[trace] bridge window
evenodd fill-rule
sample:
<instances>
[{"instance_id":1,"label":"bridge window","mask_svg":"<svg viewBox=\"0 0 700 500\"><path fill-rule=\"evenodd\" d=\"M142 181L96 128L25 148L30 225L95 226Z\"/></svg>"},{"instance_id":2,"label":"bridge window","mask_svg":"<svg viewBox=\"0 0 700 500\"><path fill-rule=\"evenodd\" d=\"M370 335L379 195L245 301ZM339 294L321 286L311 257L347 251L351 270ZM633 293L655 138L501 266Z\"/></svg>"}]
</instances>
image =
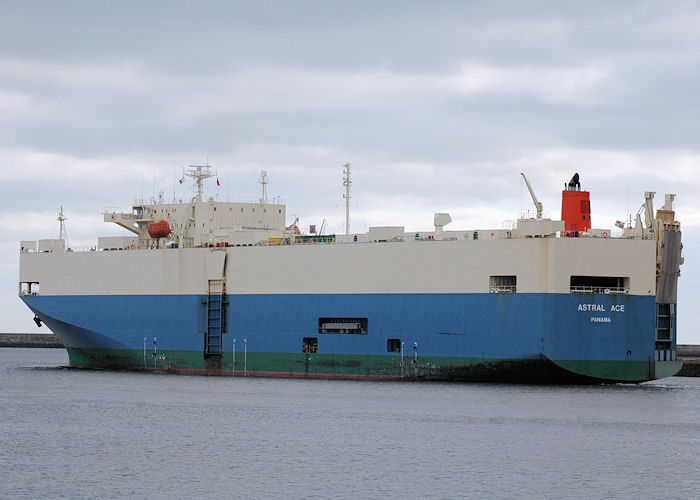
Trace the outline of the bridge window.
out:
<instances>
[{"instance_id":1,"label":"bridge window","mask_svg":"<svg viewBox=\"0 0 700 500\"><path fill-rule=\"evenodd\" d=\"M367 334L368 326L368 318L318 318L318 325L319 333L324 334L331 334L335 333L340 334Z\"/></svg>"}]
</instances>

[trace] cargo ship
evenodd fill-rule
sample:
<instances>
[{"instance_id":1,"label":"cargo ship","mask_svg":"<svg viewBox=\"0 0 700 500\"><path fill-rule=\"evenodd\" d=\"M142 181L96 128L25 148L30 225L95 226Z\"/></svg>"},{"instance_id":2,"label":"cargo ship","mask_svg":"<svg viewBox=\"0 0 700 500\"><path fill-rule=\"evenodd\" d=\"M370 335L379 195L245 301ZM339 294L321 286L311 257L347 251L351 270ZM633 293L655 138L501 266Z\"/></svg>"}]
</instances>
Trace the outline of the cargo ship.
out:
<instances>
[{"instance_id":1,"label":"cargo ship","mask_svg":"<svg viewBox=\"0 0 700 500\"><path fill-rule=\"evenodd\" d=\"M672 194L666 194L663 206L654 212L654 192L646 192L640 210L613 230L592 228L590 192L582 190L578 174L563 185L561 221L542 216L542 206L523 173L536 210L499 229L445 230L452 218L446 213L434 213L432 231L411 231L402 226L369 227L365 233L350 232L351 166L345 165L346 234L324 234L324 224L301 232L298 219L288 225L285 204L266 198L267 174L261 175L262 197L251 202L220 201L203 193L215 174L210 166L190 166L182 173L197 190L188 200L135 200L130 211L103 213L105 222L123 227L127 236L98 238L96 247L81 250L67 247L61 210L59 238L20 242L19 296L32 312L37 326L46 325L66 347L71 367L158 371L193 374L391 380L498 381L553 383L641 382L676 375L682 364L676 358L677 282L682 261L680 224L675 219Z\"/></svg>"}]
</instances>

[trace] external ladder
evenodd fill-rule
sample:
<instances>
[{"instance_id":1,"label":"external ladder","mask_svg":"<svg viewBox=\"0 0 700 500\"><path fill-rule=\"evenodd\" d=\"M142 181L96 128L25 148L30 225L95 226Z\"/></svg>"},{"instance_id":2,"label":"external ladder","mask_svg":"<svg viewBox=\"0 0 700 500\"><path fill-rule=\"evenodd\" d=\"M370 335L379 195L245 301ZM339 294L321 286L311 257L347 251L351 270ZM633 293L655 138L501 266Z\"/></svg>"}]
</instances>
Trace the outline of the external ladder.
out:
<instances>
[{"instance_id":1,"label":"external ladder","mask_svg":"<svg viewBox=\"0 0 700 500\"><path fill-rule=\"evenodd\" d=\"M205 337L205 355L222 355L223 351L223 335L225 332L225 310L226 300L224 279L217 280L209 280L207 306L206 304L207 318Z\"/></svg>"}]
</instances>

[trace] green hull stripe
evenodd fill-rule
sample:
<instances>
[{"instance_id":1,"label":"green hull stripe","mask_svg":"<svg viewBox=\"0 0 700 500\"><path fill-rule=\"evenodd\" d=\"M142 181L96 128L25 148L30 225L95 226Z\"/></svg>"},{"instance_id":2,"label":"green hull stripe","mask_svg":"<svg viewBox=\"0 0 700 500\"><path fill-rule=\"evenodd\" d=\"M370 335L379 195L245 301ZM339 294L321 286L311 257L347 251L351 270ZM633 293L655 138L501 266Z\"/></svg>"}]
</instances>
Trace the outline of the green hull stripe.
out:
<instances>
[{"instance_id":1,"label":"green hull stripe","mask_svg":"<svg viewBox=\"0 0 700 500\"><path fill-rule=\"evenodd\" d=\"M459 380L527 381L551 383L616 381L636 382L672 376L680 370L681 362L598 361L583 361L534 359L530 360L419 356L416 362L411 356L404 356L403 365L399 354L375 355L363 355L284 353L236 352L234 367L232 351L219 356L205 357L201 351L179 351L159 350L155 356L149 351L122 349L99 349L67 348L71 366L112 369L149 370L217 374L255 374L285 377L293 376L355 378L405 378Z\"/></svg>"},{"instance_id":2,"label":"green hull stripe","mask_svg":"<svg viewBox=\"0 0 700 500\"><path fill-rule=\"evenodd\" d=\"M80 366L91 366L103 368L128 369L148 369L199 370L209 370L263 372L338 374L388 376L401 376L401 355L354 355L344 354L300 353L296 354L286 353L236 352L234 365L232 352L227 352L219 356L205 357L201 351L180 351L158 350L155 358L152 351L147 350L145 357L143 351L124 349L99 349L67 348L71 365ZM511 360L494 360L483 358L419 357L417 363L413 363L413 358L405 355L403 363L404 371L411 369L425 372L434 369L446 369L472 365L481 365L493 362L503 362Z\"/></svg>"},{"instance_id":3,"label":"green hull stripe","mask_svg":"<svg viewBox=\"0 0 700 500\"><path fill-rule=\"evenodd\" d=\"M641 361L592 361L570 360L553 360L552 362L566 371L597 379L613 381L630 382L638 382L669 377L678 373L682 366L682 361L657 361L651 360L647 362Z\"/></svg>"}]
</instances>

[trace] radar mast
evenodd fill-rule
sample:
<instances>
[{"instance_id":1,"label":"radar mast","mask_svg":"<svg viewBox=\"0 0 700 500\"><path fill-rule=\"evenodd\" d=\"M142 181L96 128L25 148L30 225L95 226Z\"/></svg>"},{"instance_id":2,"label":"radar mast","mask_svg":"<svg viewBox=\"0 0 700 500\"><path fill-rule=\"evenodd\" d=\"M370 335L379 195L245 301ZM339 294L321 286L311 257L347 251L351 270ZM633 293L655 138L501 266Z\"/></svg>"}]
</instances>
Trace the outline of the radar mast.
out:
<instances>
[{"instance_id":1,"label":"radar mast","mask_svg":"<svg viewBox=\"0 0 700 500\"><path fill-rule=\"evenodd\" d=\"M67 242L67 238L65 224L65 220L68 218L64 216L62 205L57 219L58 220L60 224L59 231L59 239Z\"/></svg>"},{"instance_id":2,"label":"radar mast","mask_svg":"<svg viewBox=\"0 0 700 500\"><path fill-rule=\"evenodd\" d=\"M204 179L205 179L217 176L217 171L212 171L210 166L208 165L203 166L199 165L190 165L188 169L187 168L183 174L194 179L196 183L197 187L197 196L196 200L199 202L203 202L203 183Z\"/></svg>"},{"instance_id":3,"label":"radar mast","mask_svg":"<svg viewBox=\"0 0 700 500\"><path fill-rule=\"evenodd\" d=\"M346 235L350 235L350 209L351 187L352 182L351 179L351 167L350 163L346 163L344 167L343 173L345 174L343 178L343 184L346 189L346 193L344 196L346 203Z\"/></svg>"},{"instance_id":4,"label":"radar mast","mask_svg":"<svg viewBox=\"0 0 700 500\"><path fill-rule=\"evenodd\" d=\"M267 176L267 172L265 170L261 171L261 172L259 181L261 185L261 193L260 204L263 205L267 203L267 196L266 185L268 182Z\"/></svg>"}]
</instances>

